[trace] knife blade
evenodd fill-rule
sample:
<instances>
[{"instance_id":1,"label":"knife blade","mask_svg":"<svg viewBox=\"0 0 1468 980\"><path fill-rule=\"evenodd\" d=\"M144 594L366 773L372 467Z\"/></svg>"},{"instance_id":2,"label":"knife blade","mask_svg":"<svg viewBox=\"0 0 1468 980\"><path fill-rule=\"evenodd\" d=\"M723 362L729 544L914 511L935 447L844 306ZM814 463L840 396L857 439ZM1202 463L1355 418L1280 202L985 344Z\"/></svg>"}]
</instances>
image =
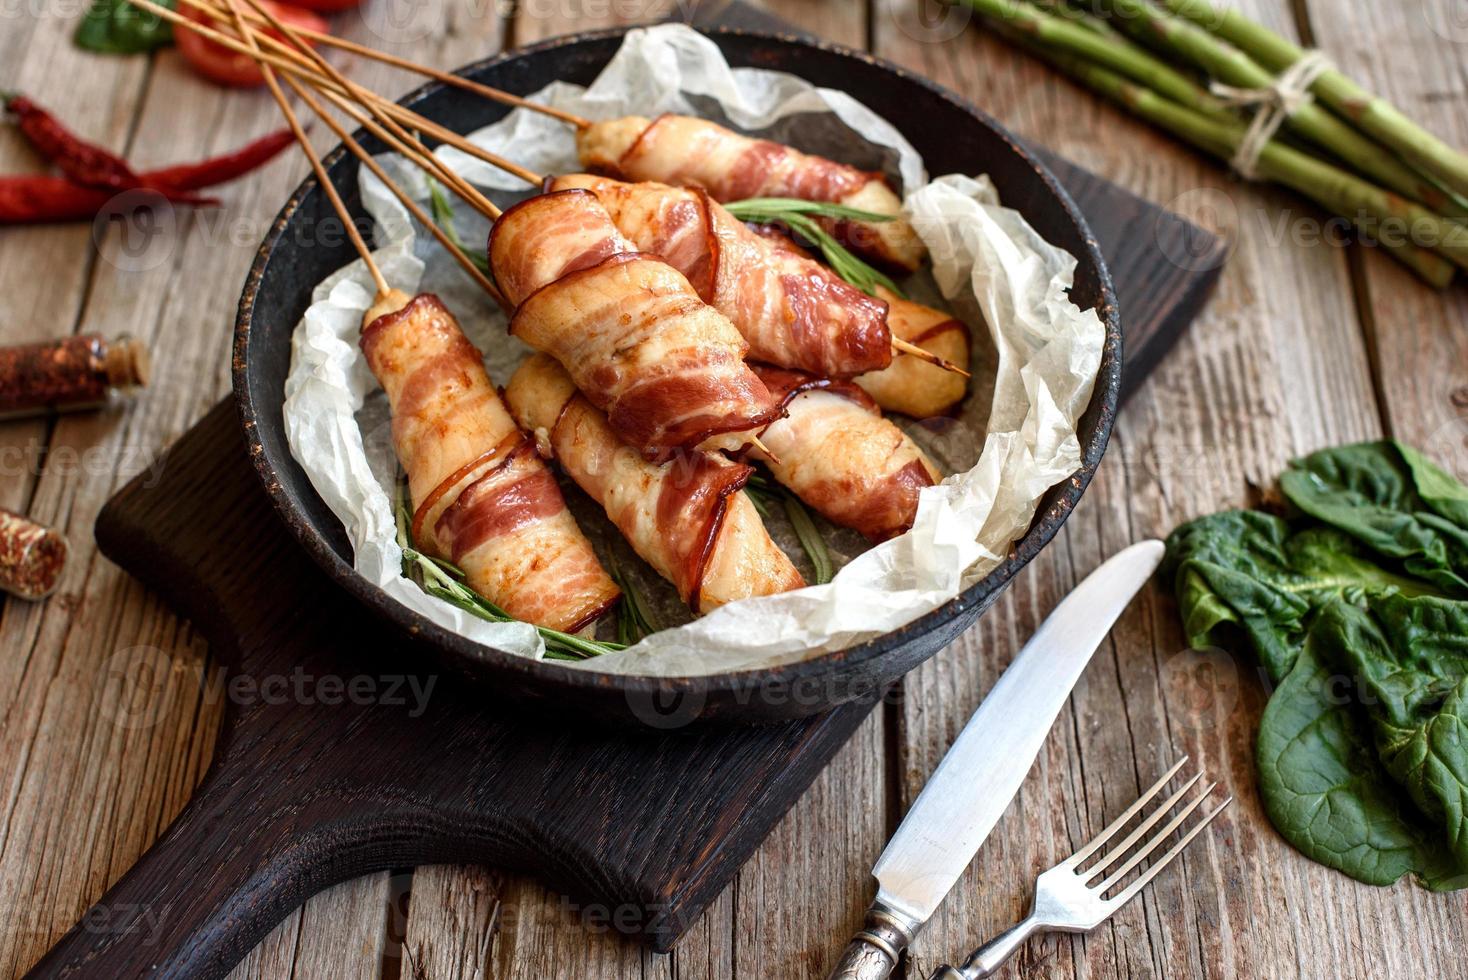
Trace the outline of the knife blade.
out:
<instances>
[{"instance_id":1,"label":"knife blade","mask_svg":"<svg viewBox=\"0 0 1468 980\"><path fill-rule=\"evenodd\" d=\"M1076 682L1120 615L1162 561L1164 543L1150 539L1128 547L1099 566L1060 603L1020 651L965 726L909 810L872 870L880 888L863 926L832 973L831 980L881 980L889 975L901 953L949 892L1016 795Z\"/></svg>"}]
</instances>

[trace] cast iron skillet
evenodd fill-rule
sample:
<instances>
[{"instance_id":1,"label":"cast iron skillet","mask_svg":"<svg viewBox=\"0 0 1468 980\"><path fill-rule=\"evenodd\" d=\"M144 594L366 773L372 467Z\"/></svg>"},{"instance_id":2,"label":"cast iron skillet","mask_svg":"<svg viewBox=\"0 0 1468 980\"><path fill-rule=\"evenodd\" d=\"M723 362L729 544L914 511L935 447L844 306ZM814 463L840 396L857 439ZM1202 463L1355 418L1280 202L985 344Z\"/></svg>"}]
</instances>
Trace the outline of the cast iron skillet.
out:
<instances>
[{"instance_id":1,"label":"cast iron skillet","mask_svg":"<svg viewBox=\"0 0 1468 980\"><path fill-rule=\"evenodd\" d=\"M760 722L811 714L853 699L876 696L891 682L941 649L972 624L1023 565L1051 540L1078 501L1102 456L1116 412L1120 380L1121 332L1112 284L1092 235L1072 201L1048 170L995 121L957 96L894 65L837 45L730 30L709 32L731 64L789 71L820 85L844 90L896 125L924 158L932 173L988 173L1008 206L1019 209L1046 239L1072 252L1079 260L1072 296L1078 306L1097 309L1106 327L1106 344L1095 393L1080 426L1084 465L1044 498L1034 523L1006 561L955 599L903 628L857 646L788 667L684 679L613 675L547 662L534 662L470 642L435 625L390 598L355 573L346 534L291 456L284 432L282 409L292 330L309 303L312 285L356 256L338 227L331 233L334 214L313 178L300 185L281 211L253 262L239 307L233 355L233 385L251 458L276 509L305 548L336 582L446 664L518 703L543 701L563 717L585 716L666 727L702 720ZM588 84L616 51L624 32L614 30L557 38L468 66L461 73L514 92L534 92L555 79ZM402 100L420 112L463 133L504 116L505 107L434 82ZM339 147L326 161L334 184L357 212L356 162Z\"/></svg>"}]
</instances>

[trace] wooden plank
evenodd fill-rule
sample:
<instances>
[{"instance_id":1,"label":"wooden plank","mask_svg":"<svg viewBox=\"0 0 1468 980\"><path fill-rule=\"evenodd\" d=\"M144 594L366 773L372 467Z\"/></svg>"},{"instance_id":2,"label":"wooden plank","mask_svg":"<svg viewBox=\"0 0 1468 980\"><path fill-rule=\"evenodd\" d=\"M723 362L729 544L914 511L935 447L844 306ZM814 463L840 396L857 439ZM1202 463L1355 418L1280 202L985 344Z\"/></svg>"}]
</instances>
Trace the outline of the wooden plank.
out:
<instances>
[{"instance_id":1,"label":"wooden plank","mask_svg":"<svg viewBox=\"0 0 1468 980\"><path fill-rule=\"evenodd\" d=\"M1273 240L1272 223L1283 210L1295 220L1320 218L1286 195L1239 185L1214 167L972 29L936 44L901 16L876 20L878 51L969 94L1009 124L1105 176L1198 219L1222 213L1236 248L1211 307L1122 414L1108 459L1063 536L957 647L910 676L899 729L903 802L911 799L1005 660L1076 579L1131 539L1162 535L1184 519L1251 500L1251 485L1266 484L1291 454L1380 432L1363 339L1352 303L1345 256L1328 248L1307 249ZM1416 947L1398 925L1392 894L1360 886L1299 857L1267 825L1254 790L1252 739L1264 697L1250 663L1186 653L1171 599L1155 585L1126 614L1082 682L1016 803L917 947L909 976L919 976L1018 918L1027 903L1032 876L1083 843L1177 754L1185 752L1240 798L1218 831L1134 904L1088 939L1052 938L1031 945L1020 965L1041 976L1354 975L1373 969L1371 949ZM1286 5L1254 3L1250 14L1290 31Z\"/></svg>"},{"instance_id":2,"label":"wooden plank","mask_svg":"<svg viewBox=\"0 0 1468 980\"><path fill-rule=\"evenodd\" d=\"M1460 281L1441 293L1422 287L1374 249L1363 249L1360 285L1373 329L1374 367L1389 431L1425 449L1468 479L1468 292ZM1462 45L1468 41L1468 28L1459 5L1450 0L1433 0L1411 5L1355 5L1337 0L1315 0L1307 5L1314 39L1344 71L1378 93L1451 145L1468 147L1468 124L1463 110L1468 98L1462 70Z\"/></svg>"},{"instance_id":3,"label":"wooden plank","mask_svg":"<svg viewBox=\"0 0 1468 980\"><path fill-rule=\"evenodd\" d=\"M177 217L143 249L128 249L115 229L101 243L100 260L88 259L92 231L87 226L10 230L0 241L0 283L5 284L3 341L14 342L84 330L140 335L157 353L154 383L132 406L119 413L7 425L7 435L31 446L44 465L0 476L4 500L66 530L74 548L62 591L44 604L7 603L0 614L1 646L22 654L4 659L7 726L0 747L7 797L0 833L0 900L31 912L0 924L0 970L11 975L35 960L137 856L177 812L206 765L222 703L199 682L206 673L203 645L151 596L94 554L90 525L106 496L139 471L227 388L229 339L238 289L259 238L307 165L296 153L223 190L225 210ZM226 150L280 123L268 95L221 90L194 77L174 51L148 58L93 58L71 48L71 22L49 17L25 23L23 60L12 83L43 100L85 135L111 146L131 145L130 154L143 167ZM267 940L241 971L269 977L291 975L299 953L303 975L323 975L310 964L363 964L360 975L375 974L384 940L383 879L379 876L320 895ZM458 63L498 45L500 21L456 10L449 18L419 6L409 20L372 22L352 13L340 18L343 32L378 45ZM345 64L356 77L393 93L419 81L357 58ZM35 165L9 137L1 150L6 170ZM86 86L57 85L64 77L85 77ZM330 134L319 125L314 136L325 146Z\"/></svg>"}]
</instances>

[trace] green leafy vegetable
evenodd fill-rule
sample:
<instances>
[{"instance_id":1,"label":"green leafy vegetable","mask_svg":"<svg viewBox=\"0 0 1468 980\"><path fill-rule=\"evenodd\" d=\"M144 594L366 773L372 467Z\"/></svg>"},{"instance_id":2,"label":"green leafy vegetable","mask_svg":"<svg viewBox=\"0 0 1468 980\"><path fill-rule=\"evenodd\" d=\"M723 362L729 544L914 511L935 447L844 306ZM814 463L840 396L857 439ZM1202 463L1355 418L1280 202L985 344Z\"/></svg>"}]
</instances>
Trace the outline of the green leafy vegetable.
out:
<instances>
[{"instance_id":1,"label":"green leafy vegetable","mask_svg":"<svg viewBox=\"0 0 1468 980\"><path fill-rule=\"evenodd\" d=\"M823 218L869 222L884 222L893 220L894 216L856 209L837 204L782 198L752 198L724 205L728 211L742 221L764 224L783 224L798 236L816 246L832 269L844 280L867 294L875 296L877 287L881 286L900 297L904 296L893 280L856 256L814 219Z\"/></svg>"},{"instance_id":2,"label":"green leafy vegetable","mask_svg":"<svg viewBox=\"0 0 1468 980\"><path fill-rule=\"evenodd\" d=\"M1246 641L1277 686L1262 717L1256 751L1264 809L1280 833L1307 856L1365 882L1385 886L1410 873L1435 891L1468 887L1468 587L1464 581L1468 518L1468 489L1408 447L1384 442L1339 447L1296 461L1281 478L1281 489L1300 513L1289 520L1255 512L1226 512L1185 524L1168 539L1168 559L1190 643L1198 647Z\"/></svg>"},{"instance_id":3,"label":"green leafy vegetable","mask_svg":"<svg viewBox=\"0 0 1468 980\"><path fill-rule=\"evenodd\" d=\"M111 54L133 54L146 52L171 44L173 40L172 25L167 21L124 0L95 0L78 26L73 39L78 47L95 52ZM174 9L174 0L159 0L160 4Z\"/></svg>"},{"instance_id":4,"label":"green leafy vegetable","mask_svg":"<svg viewBox=\"0 0 1468 980\"><path fill-rule=\"evenodd\" d=\"M403 575L418 584L423 591L481 619L492 622L513 622L517 621L502 609L463 584L466 574L454 564L425 554L415 548L410 529L411 515L405 481L400 481L396 511L396 537L403 554ZM624 644L597 641L542 627L535 627L545 643L547 659L582 660L625 648Z\"/></svg>"}]
</instances>

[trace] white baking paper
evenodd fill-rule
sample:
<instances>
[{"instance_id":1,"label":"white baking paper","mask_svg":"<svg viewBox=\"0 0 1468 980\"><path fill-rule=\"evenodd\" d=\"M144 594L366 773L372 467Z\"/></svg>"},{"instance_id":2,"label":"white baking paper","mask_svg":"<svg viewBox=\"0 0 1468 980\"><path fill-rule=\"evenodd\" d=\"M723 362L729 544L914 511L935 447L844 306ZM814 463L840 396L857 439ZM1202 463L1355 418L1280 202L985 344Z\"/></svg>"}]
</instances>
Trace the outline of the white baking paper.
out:
<instances>
[{"instance_id":1,"label":"white baking paper","mask_svg":"<svg viewBox=\"0 0 1468 980\"><path fill-rule=\"evenodd\" d=\"M731 604L689 623L662 630L629 649L582 662L584 669L675 676L764 667L805 659L889 632L938 607L993 568L1031 523L1039 498L1081 465L1076 423L1091 398L1105 333L1094 311L1081 311L1066 298L1076 260L1040 238L1019 213L1003 207L987 178L950 175L928 182L920 157L893 127L848 96L779 72L727 66L714 43L681 24L630 31L620 51L588 90L557 82L532 98L596 119L670 111L699 115L871 169L883 169L906 190L905 209L931 253L932 273L907 284L918 299L937 290L975 331L975 387L958 418L907 427L941 464L961 471L922 493L915 526L907 533L863 552L838 536L833 551L850 559L829 584ZM487 623L428 596L402 575L391 504L395 468L384 399L356 345L362 314L373 300L371 280L359 261L322 283L295 334L284 416L292 451L353 541L356 570L401 603L476 641L532 658L544 655L538 636L528 625ZM362 170L363 203L377 220L382 270L397 289L438 292L485 355L491 376L501 384L527 351L506 335L503 317L428 234L416 233L408 213L370 173ZM495 125L469 135L474 142L545 174L578 170L571 130L552 118L519 109ZM530 192L527 184L447 147L439 156L502 203ZM482 247L488 224L461 205L454 222L470 248ZM420 173L392 157L382 159L422 201L428 196Z\"/></svg>"}]
</instances>

